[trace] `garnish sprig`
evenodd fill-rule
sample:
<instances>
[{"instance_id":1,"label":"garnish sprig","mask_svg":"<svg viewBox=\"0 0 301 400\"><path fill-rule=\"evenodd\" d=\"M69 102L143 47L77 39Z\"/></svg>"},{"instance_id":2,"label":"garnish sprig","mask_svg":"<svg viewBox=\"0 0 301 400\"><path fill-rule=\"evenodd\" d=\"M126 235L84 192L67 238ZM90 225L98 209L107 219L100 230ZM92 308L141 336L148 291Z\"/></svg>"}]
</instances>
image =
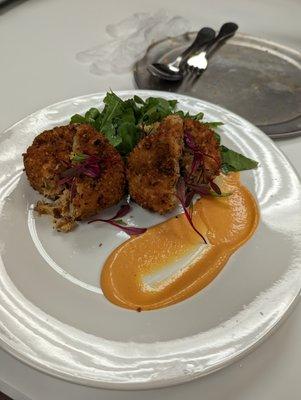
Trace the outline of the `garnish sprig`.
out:
<instances>
[{"instance_id":1,"label":"garnish sprig","mask_svg":"<svg viewBox=\"0 0 301 400\"><path fill-rule=\"evenodd\" d=\"M207 244L207 242L205 238L202 234L195 226L192 219L192 214L190 214L189 209L188 209L191 203L192 199L193 198L189 198L189 203L188 205L187 197L187 193L186 189L185 180L182 178L180 178L178 183L177 190L177 197L180 202L184 212L185 216L187 219L193 230L201 237L205 244Z\"/></svg>"},{"instance_id":2,"label":"garnish sprig","mask_svg":"<svg viewBox=\"0 0 301 400\"><path fill-rule=\"evenodd\" d=\"M100 157L96 156L91 156L84 154L74 154L71 163L68 169L65 170L61 175L61 179L59 180L59 184L62 185L67 183L72 185L74 178L78 177L85 176L93 178L98 178L101 172L101 168L100 164L101 162Z\"/></svg>"},{"instance_id":3,"label":"garnish sprig","mask_svg":"<svg viewBox=\"0 0 301 400\"><path fill-rule=\"evenodd\" d=\"M147 228L142 228L131 226L126 225L122 219L121 219L131 211L131 206L127 203L123 205L122 205L115 215L113 217L106 219L99 218L89 221L88 224L96 222L100 222L107 223L116 227L123 231L129 235L138 235L143 233L146 232Z\"/></svg>"}]
</instances>

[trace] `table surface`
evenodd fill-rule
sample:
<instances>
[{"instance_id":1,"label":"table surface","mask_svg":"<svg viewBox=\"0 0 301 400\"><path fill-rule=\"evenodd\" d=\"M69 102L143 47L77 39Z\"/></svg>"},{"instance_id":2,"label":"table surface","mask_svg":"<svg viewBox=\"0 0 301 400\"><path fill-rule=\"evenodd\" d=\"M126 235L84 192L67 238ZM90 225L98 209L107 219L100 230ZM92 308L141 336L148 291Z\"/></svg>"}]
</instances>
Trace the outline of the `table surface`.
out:
<instances>
[{"instance_id":1,"label":"table surface","mask_svg":"<svg viewBox=\"0 0 301 400\"><path fill-rule=\"evenodd\" d=\"M125 1L111 0L107 2L96 0L29 0L9 9L0 9L0 48L1 52L0 97L0 132L10 125L36 110L63 99L99 91L130 89L134 87L133 76L129 74L101 77L89 74L87 66L77 63L74 56L79 51L106 41L105 26L109 23L117 22L135 12L152 12L163 7L163 2L159 0L129 0ZM52 399L119 400L157 399L188 400L199 398L210 400L230 399L235 400L271 399L276 400L285 398L292 400L300 399L301 381L299 377L301 354L300 338L301 326L301 307L300 304L274 335L252 353L240 361L216 373L187 384L159 390L128 392L101 390L77 385L46 375L23 364L0 349L0 390L16 400L48 400ZM231 20L239 23L241 32L273 40L300 50L301 40L301 0L186 0L182 2L171 0L164 0L164 8L174 15L182 15L190 20L195 28L206 25L218 28L223 22ZM276 142L297 170L301 174L301 137Z\"/></svg>"}]
</instances>

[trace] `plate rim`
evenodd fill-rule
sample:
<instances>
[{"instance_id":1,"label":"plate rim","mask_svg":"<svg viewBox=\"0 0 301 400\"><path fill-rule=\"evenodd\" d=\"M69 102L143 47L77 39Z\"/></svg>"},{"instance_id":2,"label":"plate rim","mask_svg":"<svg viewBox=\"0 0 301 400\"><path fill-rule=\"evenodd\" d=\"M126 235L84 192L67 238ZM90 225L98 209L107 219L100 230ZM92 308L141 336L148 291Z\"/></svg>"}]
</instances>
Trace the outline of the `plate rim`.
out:
<instances>
[{"instance_id":1,"label":"plate rim","mask_svg":"<svg viewBox=\"0 0 301 400\"><path fill-rule=\"evenodd\" d=\"M30 366L49 375L54 376L67 381L94 387L100 387L108 389L136 390L158 388L180 384L209 374L225 367L240 359L256 348L275 331L280 324L286 319L299 300L300 290L299 291L283 313L263 336L239 353L222 364L209 368L204 372L189 375L167 380L149 381L142 382L137 384L137 382L116 383L92 380L57 371L48 367L43 364L26 357L0 338L0 343L2 348L17 359ZM298 174L294 167L279 148L275 144L274 142L257 127L242 117L225 108L203 100L190 96L168 92L152 90L147 90L132 89L128 90L116 91L115 93L122 96L131 96L135 93L148 96L153 94L155 96L176 96L184 99L188 99L203 103L212 107L219 112L225 112L245 122L261 133L262 136L272 145L273 149L287 161L291 169L298 179L300 185L300 179ZM0 135L0 139L13 128L18 126L22 122L49 107L53 107L71 102L73 100L88 98L95 96L103 97L106 92L96 92L66 99L41 108L38 110L26 116L3 131Z\"/></svg>"},{"instance_id":2,"label":"plate rim","mask_svg":"<svg viewBox=\"0 0 301 400\"><path fill-rule=\"evenodd\" d=\"M280 51L286 52L292 57L294 56L299 58L301 62L301 51L286 45L278 43L272 40L262 38L244 33L238 32L233 37L229 39L229 42L233 41L234 42L240 39L244 41L245 40L249 40L259 44L268 46L273 47ZM147 56L150 51L155 47L168 40L176 40L183 37L187 35L196 35L198 31L192 30L176 36L169 36L153 43L148 46L143 57L134 63L133 70L133 75L135 84L139 90L145 90L139 88L138 81L139 83L138 74L138 68L140 64ZM294 120L295 119L301 119L301 114L300 116L295 117L288 121L285 121L281 123L274 123L262 125L257 126L250 122L251 123L266 134L266 135L275 140L278 140L290 138L299 137L301 133L301 129L299 128L280 133L272 133L268 134L263 131L263 127L271 127L280 125ZM206 102L213 104L215 104L207 101ZM186 95L192 97L194 96ZM234 112L234 114L239 115Z\"/></svg>"}]
</instances>

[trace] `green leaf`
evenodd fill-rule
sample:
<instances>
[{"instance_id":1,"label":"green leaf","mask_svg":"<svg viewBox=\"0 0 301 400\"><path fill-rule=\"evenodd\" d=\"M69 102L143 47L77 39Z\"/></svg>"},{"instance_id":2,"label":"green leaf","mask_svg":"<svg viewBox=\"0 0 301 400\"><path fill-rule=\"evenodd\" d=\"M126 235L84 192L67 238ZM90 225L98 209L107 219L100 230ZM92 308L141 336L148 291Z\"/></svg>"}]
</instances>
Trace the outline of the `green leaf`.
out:
<instances>
[{"instance_id":1,"label":"green leaf","mask_svg":"<svg viewBox=\"0 0 301 400\"><path fill-rule=\"evenodd\" d=\"M113 220L118 224L123 226L127 226L127 222L126 224L122 219L117 219L119 220Z\"/></svg>"},{"instance_id":2,"label":"green leaf","mask_svg":"<svg viewBox=\"0 0 301 400\"><path fill-rule=\"evenodd\" d=\"M247 157L241 154L229 149L226 147L222 145L220 148L222 160L222 171L225 173L233 172L252 169L257 167L258 166L258 162Z\"/></svg>"},{"instance_id":3,"label":"green leaf","mask_svg":"<svg viewBox=\"0 0 301 400\"><path fill-rule=\"evenodd\" d=\"M133 99L137 104L141 104L144 105L145 103L143 99L136 95L135 94Z\"/></svg>"},{"instance_id":4,"label":"green leaf","mask_svg":"<svg viewBox=\"0 0 301 400\"><path fill-rule=\"evenodd\" d=\"M122 139L121 137L116 135L116 131L114 125L111 123L107 123L106 125L102 126L101 131L106 137L109 141L114 147L118 146L122 141Z\"/></svg>"},{"instance_id":5,"label":"green leaf","mask_svg":"<svg viewBox=\"0 0 301 400\"><path fill-rule=\"evenodd\" d=\"M203 119L204 113L203 112L199 112L199 113L193 116L192 115L193 119L198 120L199 120Z\"/></svg>"},{"instance_id":6,"label":"green leaf","mask_svg":"<svg viewBox=\"0 0 301 400\"><path fill-rule=\"evenodd\" d=\"M176 114L184 118L190 118L196 120L202 120L204 113L200 112L194 115L180 110L176 110L177 100L168 100L158 97L150 97L145 100L136 95L131 99L123 100L112 92L108 92L103 101L104 107L101 111L94 107L89 109L84 116L76 114L71 117L71 123L84 123L89 124L97 130L105 135L113 146L117 148L120 153L125 156L131 152L138 142L141 136L140 125L150 125L161 120L167 116ZM222 167L223 172L239 171L256 167L258 163L221 145ZM221 122L205 122L205 125L213 129L221 125ZM215 132L215 137L219 144L221 139L218 133Z\"/></svg>"},{"instance_id":7,"label":"green leaf","mask_svg":"<svg viewBox=\"0 0 301 400\"><path fill-rule=\"evenodd\" d=\"M211 191L210 194L211 196L216 197L228 197L232 195L234 193L232 192L223 192L219 194L215 193L217 192Z\"/></svg>"},{"instance_id":8,"label":"green leaf","mask_svg":"<svg viewBox=\"0 0 301 400\"><path fill-rule=\"evenodd\" d=\"M88 110L85 114L85 118L87 119L91 119L96 120L96 119L100 114L99 110L95 108L92 108Z\"/></svg>"},{"instance_id":9,"label":"green leaf","mask_svg":"<svg viewBox=\"0 0 301 400\"><path fill-rule=\"evenodd\" d=\"M102 118L101 122L100 131L102 131L103 127L107 125L108 124L112 123L112 120L122 114L123 106L123 100L121 99L116 95L112 92L108 92L105 97L103 101L105 105L105 107L103 111L102 112Z\"/></svg>"},{"instance_id":10,"label":"green leaf","mask_svg":"<svg viewBox=\"0 0 301 400\"><path fill-rule=\"evenodd\" d=\"M169 115L174 113L177 102L176 100L168 100L161 98L150 97L145 100L144 105L140 109L141 117L138 123L143 123L150 124L155 122L160 121L165 117Z\"/></svg>"},{"instance_id":11,"label":"green leaf","mask_svg":"<svg viewBox=\"0 0 301 400\"><path fill-rule=\"evenodd\" d=\"M136 123L136 120L134 112L132 108L126 107L123 111L121 115L116 118L115 119L117 124L124 122L126 122L134 124Z\"/></svg>"},{"instance_id":12,"label":"green leaf","mask_svg":"<svg viewBox=\"0 0 301 400\"><path fill-rule=\"evenodd\" d=\"M81 153L77 153L75 154L74 154L71 161L76 163L80 163L84 161L88 156L85 154Z\"/></svg>"},{"instance_id":13,"label":"green leaf","mask_svg":"<svg viewBox=\"0 0 301 400\"><path fill-rule=\"evenodd\" d=\"M72 116L70 122L73 123L86 123L86 121L85 117L82 116L78 114L76 114Z\"/></svg>"},{"instance_id":14,"label":"green leaf","mask_svg":"<svg viewBox=\"0 0 301 400\"><path fill-rule=\"evenodd\" d=\"M169 106L173 109L175 109L176 106L178 102L177 100L168 100L168 102Z\"/></svg>"},{"instance_id":15,"label":"green leaf","mask_svg":"<svg viewBox=\"0 0 301 400\"><path fill-rule=\"evenodd\" d=\"M178 115L182 118L187 118L200 121L201 120L203 119L204 113L202 112L200 112L194 115L187 112L186 113L182 110L177 110L174 114Z\"/></svg>"},{"instance_id":16,"label":"green leaf","mask_svg":"<svg viewBox=\"0 0 301 400\"><path fill-rule=\"evenodd\" d=\"M173 114L178 115L182 118L185 118L186 114L182 111L184 110L178 110Z\"/></svg>"},{"instance_id":17,"label":"green leaf","mask_svg":"<svg viewBox=\"0 0 301 400\"><path fill-rule=\"evenodd\" d=\"M221 136L216 132L214 132L214 136L216 140L218 143L219 145L221 142Z\"/></svg>"},{"instance_id":18,"label":"green leaf","mask_svg":"<svg viewBox=\"0 0 301 400\"><path fill-rule=\"evenodd\" d=\"M121 154L124 155L128 154L134 148L137 143L139 135L138 134L138 130L135 124L133 123L128 122L124 122L118 127L117 132L122 141L121 142L118 146L118 149Z\"/></svg>"},{"instance_id":19,"label":"green leaf","mask_svg":"<svg viewBox=\"0 0 301 400\"><path fill-rule=\"evenodd\" d=\"M217 122L208 122L202 123L208 127L213 129L218 127L224 124L221 122L215 121Z\"/></svg>"}]
</instances>

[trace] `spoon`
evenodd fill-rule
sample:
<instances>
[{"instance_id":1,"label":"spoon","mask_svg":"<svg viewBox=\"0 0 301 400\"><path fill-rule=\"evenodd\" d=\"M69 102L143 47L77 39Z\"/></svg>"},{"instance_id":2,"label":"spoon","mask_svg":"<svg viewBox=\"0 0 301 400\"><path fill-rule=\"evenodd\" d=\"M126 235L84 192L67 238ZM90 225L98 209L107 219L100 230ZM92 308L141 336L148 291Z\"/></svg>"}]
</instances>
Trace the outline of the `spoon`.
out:
<instances>
[{"instance_id":1,"label":"spoon","mask_svg":"<svg viewBox=\"0 0 301 400\"><path fill-rule=\"evenodd\" d=\"M182 80L184 76L182 69L182 67L185 63L188 57L202 48L206 44L211 41L215 38L215 32L212 28L205 27L200 30L197 35L193 43L180 55L176 59L171 62L167 64L161 63L153 63L147 67L148 71L154 76L163 79L171 81L175 81Z\"/></svg>"}]
</instances>

